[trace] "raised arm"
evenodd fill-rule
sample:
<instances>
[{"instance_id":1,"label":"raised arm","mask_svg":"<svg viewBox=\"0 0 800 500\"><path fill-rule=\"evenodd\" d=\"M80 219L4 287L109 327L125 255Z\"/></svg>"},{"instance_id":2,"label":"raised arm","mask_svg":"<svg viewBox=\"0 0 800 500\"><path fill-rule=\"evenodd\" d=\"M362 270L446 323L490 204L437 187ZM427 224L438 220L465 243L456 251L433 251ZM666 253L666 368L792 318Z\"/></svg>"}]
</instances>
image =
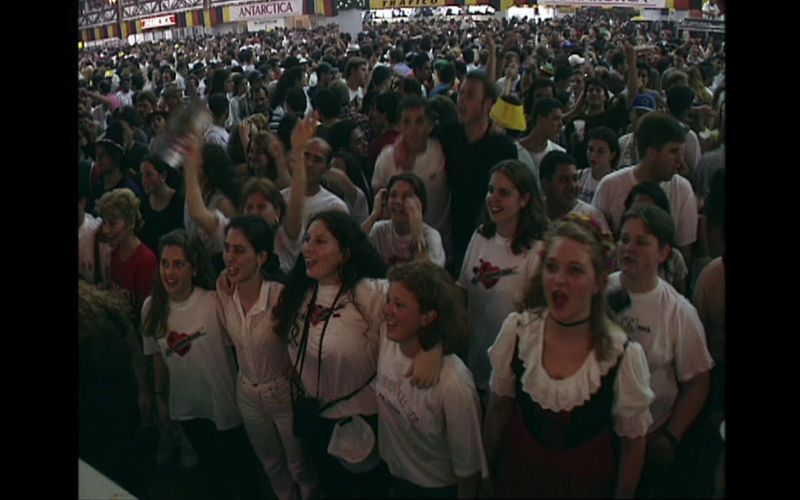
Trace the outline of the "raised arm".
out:
<instances>
[{"instance_id":1,"label":"raised arm","mask_svg":"<svg viewBox=\"0 0 800 500\"><path fill-rule=\"evenodd\" d=\"M297 239L302 229L303 214L307 185L307 179L304 156L306 143L315 135L318 125L315 116L311 115L297 123L292 134L292 146L290 163L292 170L292 180L290 188L290 197L287 208L287 213L283 225L286 235L293 241Z\"/></svg>"},{"instance_id":2,"label":"raised arm","mask_svg":"<svg viewBox=\"0 0 800 500\"><path fill-rule=\"evenodd\" d=\"M386 188L382 188L376 193L372 212L368 218L362 223L362 229L365 234L369 235L374 224L383 218L384 205L387 194L388 196L388 191Z\"/></svg>"},{"instance_id":3,"label":"raised arm","mask_svg":"<svg viewBox=\"0 0 800 500\"><path fill-rule=\"evenodd\" d=\"M186 199L190 217L195 221L206 234L210 237L215 234L219 221L216 215L210 210L206 206L202 196L199 178L199 172L202 167L203 160L202 153L203 146L202 141L199 137L191 137L187 139L187 151L186 160L184 164Z\"/></svg>"}]
</instances>

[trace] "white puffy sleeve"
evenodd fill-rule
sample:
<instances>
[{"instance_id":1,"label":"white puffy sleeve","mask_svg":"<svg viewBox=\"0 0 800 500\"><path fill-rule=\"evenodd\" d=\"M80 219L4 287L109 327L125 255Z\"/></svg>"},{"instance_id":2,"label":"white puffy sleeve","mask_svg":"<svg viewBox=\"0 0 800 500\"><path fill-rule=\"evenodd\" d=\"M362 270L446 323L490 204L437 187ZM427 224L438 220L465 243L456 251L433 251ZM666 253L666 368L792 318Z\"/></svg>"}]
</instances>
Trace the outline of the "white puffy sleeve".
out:
<instances>
[{"instance_id":1,"label":"white puffy sleeve","mask_svg":"<svg viewBox=\"0 0 800 500\"><path fill-rule=\"evenodd\" d=\"M511 367L516 343L522 323L522 314L513 311L504 321L494 343L488 350L489 360L492 368L489 383L491 391L500 396L515 397L515 388L516 378Z\"/></svg>"},{"instance_id":2,"label":"white puffy sleeve","mask_svg":"<svg viewBox=\"0 0 800 500\"><path fill-rule=\"evenodd\" d=\"M615 399L612 411L615 432L620 436L633 438L645 435L650 425L653 421L649 408L655 397L654 393L650 387L650 372L643 348L636 342L630 341L622 357L614 388Z\"/></svg>"}]
</instances>

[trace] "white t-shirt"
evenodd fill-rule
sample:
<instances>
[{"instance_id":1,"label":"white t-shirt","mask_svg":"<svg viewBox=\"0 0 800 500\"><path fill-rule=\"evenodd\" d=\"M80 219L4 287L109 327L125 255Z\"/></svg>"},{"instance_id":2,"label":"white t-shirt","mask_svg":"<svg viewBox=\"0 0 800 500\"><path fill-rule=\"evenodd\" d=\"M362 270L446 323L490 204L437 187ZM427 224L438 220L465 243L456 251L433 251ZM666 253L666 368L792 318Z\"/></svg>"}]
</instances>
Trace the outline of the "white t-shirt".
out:
<instances>
[{"instance_id":1,"label":"white t-shirt","mask_svg":"<svg viewBox=\"0 0 800 500\"><path fill-rule=\"evenodd\" d=\"M229 140L229 133L223 128L217 125L213 124L206 133L205 138L205 143L218 145L224 147L222 148L227 148Z\"/></svg>"},{"instance_id":2,"label":"white t-shirt","mask_svg":"<svg viewBox=\"0 0 800 500\"><path fill-rule=\"evenodd\" d=\"M102 218L95 217L88 213L85 213L84 220L78 230L78 234L79 240L78 244L79 256L78 262L79 266L79 276L88 282L94 284L95 282L95 249L94 245L96 232L102 223Z\"/></svg>"},{"instance_id":3,"label":"white t-shirt","mask_svg":"<svg viewBox=\"0 0 800 500\"><path fill-rule=\"evenodd\" d=\"M552 151L557 151L566 152L565 148L550 140L548 140L547 144L544 150L540 152L534 152L528 149L527 150L534 162L537 168L537 174L538 172L538 167L546 154ZM537 177L538 180L538 174Z\"/></svg>"},{"instance_id":4,"label":"white t-shirt","mask_svg":"<svg viewBox=\"0 0 800 500\"><path fill-rule=\"evenodd\" d=\"M355 288L355 301L360 309L355 308L353 293L342 294L335 306L322 342L323 343L319 395L322 404L346 396L359 389L355 395L326 409L321 415L326 418L337 419L358 414L371 415L378 413L374 388L368 382L377 370L379 335L378 331L383 318L382 311L388 289L388 281L380 279L362 279ZM305 360L301 375L303 386L310 397L317 397L318 352L321 334L325 323L324 318L333 303L340 285L319 285L316 303L316 314L312 314ZM306 300L299 310L298 317L290 334L289 355L293 367L297 358L308 306L313 291L309 290Z\"/></svg>"},{"instance_id":5,"label":"white t-shirt","mask_svg":"<svg viewBox=\"0 0 800 500\"><path fill-rule=\"evenodd\" d=\"M518 156L518 160L525 164L530 169L533 174L540 192L542 191L539 177L539 173L538 168L532 157L530 152L522 146L519 142L515 140L514 143L517 149Z\"/></svg>"},{"instance_id":6,"label":"white t-shirt","mask_svg":"<svg viewBox=\"0 0 800 500\"><path fill-rule=\"evenodd\" d=\"M116 94L120 100L123 106L133 106L132 98L133 96L133 91L131 90L126 93L120 90Z\"/></svg>"},{"instance_id":7,"label":"white t-shirt","mask_svg":"<svg viewBox=\"0 0 800 500\"><path fill-rule=\"evenodd\" d=\"M596 189L600 182L601 181L594 178L591 173L591 168L585 168L580 171L578 181L578 187L579 191L578 195L578 199L589 204L591 204Z\"/></svg>"},{"instance_id":8,"label":"white t-shirt","mask_svg":"<svg viewBox=\"0 0 800 500\"><path fill-rule=\"evenodd\" d=\"M655 394L655 399L650 408L653 418L650 430L655 430L670 419L679 394L678 382L686 382L699 374L710 370L714 364L707 348L703 326L693 305L664 280L659 279L658 284L653 290L645 293L630 293L631 306L617 314L618 322L631 338L643 346L651 373L651 386ZM609 275L607 291L620 288L620 271Z\"/></svg>"},{"instance_id":9,"label":"white t-shirt","mask_svg":"<svg viewBox=\"0 0 800 500\"><path fill-rule=\"evenodd\" d=\"M392 220L381 220L374 224L369 234L370 241L388 265L412 261L415 253L415 244L410 233L406 235L401 235L396 232ZM429 259L435 264L444 267L445 263L445 254L440 235L435 229L424 223L423 228L423 238L425 242Z\"/></svg>"},{"instance_id":10,"label":"white t-shirt","mask_svg":"<svg viewBox=\"0 0 800 500\"><path fill-rule=\"evenodd\" d=\"M439 382L429 389L413 388L405 375L413 360L402 353L399 344L387 338L385 323L380 330L380 349L375 387L378 401L379 450L392 475L425 488L439 488L454 485L460 479L481 471L483 477L488 477L488 468L482 442L480 406L471 373L455 354L443 356Z\"/></svg>"},{"instance_id":11,"label":"white t-shirt","mask_svg":"<svg viewBox=\"0 0 800 500\"><path fill-rule=\"evenodd\" d=\"M574 208L568 213L571 214L588 215L599 223L605 231L610 231L605 217L597 208L590 204L578 199Z\"/></svg>"},{"instance_id":12,"label":"white t-shirt","mask_svg":"<svg viewBox=\"0 0 800 500\"><path fill-rule=\"evenodd\" d=\"M670 203L672 217L676 227L675 241L678 247L689 245L697 239L698 212L696 199L689 181L679 175L674 175L670 181L659 183L660 187L664 190ZM633 187L639 183L634 174L634 165L610 173L601 180L596 190L592 204L604 214L610 225L615 235L619 235L621 221L624 214L624 202Z\"/></svg>"},{"instance_id":13,"label":"white t-shirt","mask_svg":"<svg viewBox=\"0 0 800 500\"><path fill-rule=\"evenodd\" d=\"M504 76L499 79L496 82L497 87L499 92L502 93L505 91L505 85L508 80L506 76ZM515 90L517 85L521 79L521 75L517 75L517 77L512 83L510 87L511 93L515 93Z\"/></svg>"},{"instance_id":14,"label":"white t-shirt","mask_svg":"<svg viewBox=\"0 0 800 500\"><path fill-rule=\"evenodd\" d=\"M258 298L247 313L243 312L238 286L231 297L226 292L218 291L218 297L223 307L225 327L235 347L240 371L251 383L264 383L287 377L290 364L286 345L273 330L274 323L272 313L283 289L283 285L273 281L262 281Z\"/></svg>"},{"instance_id":15,"label":"white t-shirt","mask_svg":"<svg viewBox=\"0 0 800 500\"><path fill-rule=\"evenodd\" d=\"M609 358L599 361L592 349L578 371L564 379L553 379L542 364L544 329L547 312L529 311L511 313L504 322L496 340L489 350L488 354L492 367L490 386L492 392L500 396L513 398L516 394L516 377L512 369L515 345L518 339L518 357L524 364L522 390L545 409L556 412L569 411L586 403L601 387L601 379L616 365L620 355L622 356L613 389L614 396L612 411L615 432L619 435L632 438L645 435L653 420L649 408L654 396L650 383L650 373L642 346L631 341L625 349L626 334L619 326L609 320L606 324L611 342L611 352Z\"/></svg>"},{"instance_id":16,"label":"white t-shirt","mask_svg":"<svg viewBox=\"0 0 800 500\"><path fill-rule=\"evenodd\" d=\"M417 156L411 171L421 179L425 185L427 198L427 208L423 216L424 222L439 231L445 248L450 244L451 234L451 193L447 177L444 152L438 139L429 137L425 152ZM405 171L395 164L394 155L394 145L387 145L381 152L377 158L371 184L374 191L387 187L391 177Z\"/></svg>"},{"instance_id":17,"label":"white t-shirt","mask_svg":"<svg viewBox=\"0 0 800 500\"><path fill-rule=\"evenodd\" d=\"M318 213L329 210L334 210L349 213L348 207L344 201L328 190L320 186L319 191L314 195L306 197L304 205L303 218L303 230L307 229L308 222L312 217ZM281 190L281 194L288 205L291 197L291 188L288 187Z\"/></svg>"},{"instance_id":18,"label":"white t-shirt","mask_svg":"<svg viewBox=\"0 0 800 500\"><path fill-rule=\"evenodd\" d=\"M167 321L167 333L158 338L144 337L143 348L144 355L153 355L160 352L167 366L169 374L169 408L171 418L179 421L203 418L213 421L218 430L228 430L241 424L235 393L236 365L229 337L223 326L223 311L214 291L195 288L189 298L181 303L169 302L170 309ZM144 319L151 304L152 297L147 297L141 313Z\"/></svg>"},{"instance_id":19,"label":"white t-shirt","mask_svg":"<svg viewBox=\"0 0 800 500\"><path fill-rule=\"evenodd\" d=\"M457 284L466 290L468 295L468 317L472 327L469 342L469 350L467 364L474 376L476 386L480 389L487 388L491 369L487 355L487 349L493 344L503 322L514 309L515 303L530 282L540 261L539 254L540 242L534 242L533 247L516 256L512 253L510 240L496 234L489 240L476 231L473 235L467 248Z\"/></svg>"}]
</instances>

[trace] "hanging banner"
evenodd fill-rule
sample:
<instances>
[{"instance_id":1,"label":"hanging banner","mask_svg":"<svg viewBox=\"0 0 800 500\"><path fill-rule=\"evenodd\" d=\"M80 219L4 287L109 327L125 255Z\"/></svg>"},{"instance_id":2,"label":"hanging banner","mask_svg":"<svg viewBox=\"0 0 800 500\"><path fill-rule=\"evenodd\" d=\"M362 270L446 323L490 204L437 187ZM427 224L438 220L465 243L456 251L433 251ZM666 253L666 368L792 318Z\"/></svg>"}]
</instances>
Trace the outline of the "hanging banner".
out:
<instances>
[{"instance_id":1,"label":"hanging banner","mask_svg":"<svg viewBox=\"0 0 800 500\"><path fill-rule=\"evenodd\" d=\"M252 4L243 4L230 7L231 15L231 21L244 21L257 19L274 18L303 15L303 0L276 0L274 1L264 2Z\"/></svg>"},{"instance_id":2,"label":"hanging banner","mask_svg":"<svg viewBox=\"0 0 800 500\"><path fill-rule=\"evenodd\" d=\"M539 0L539 5L558 6L583 6L590 7L594 6L599 7L620 7L643 8L666 8L666 0Z\"/></svg>"},{"instance_id":3,"label":"hanging banner","mask_svg":"<svg viewBox=\"0 0 800 500\"><path fill-rule=\"evenodd\" d=\"M177 22L175 13L167 15L156 17L141 19L140 24L142 30L165 27L172 26L176 25Z\"/></svg>"},{"instance_id":4,"label":"hanging banner","mask_svg":"<svg viewBox=\"0 0 800 500\"><path fill-rule=\"evenodd\" d=\"M369 0L369 8L374 10L383 9L408 8L433 7L443 7L448 5L447 0ZM448 4L452 5L452 1Z\"/></svg>"}]
</instances>

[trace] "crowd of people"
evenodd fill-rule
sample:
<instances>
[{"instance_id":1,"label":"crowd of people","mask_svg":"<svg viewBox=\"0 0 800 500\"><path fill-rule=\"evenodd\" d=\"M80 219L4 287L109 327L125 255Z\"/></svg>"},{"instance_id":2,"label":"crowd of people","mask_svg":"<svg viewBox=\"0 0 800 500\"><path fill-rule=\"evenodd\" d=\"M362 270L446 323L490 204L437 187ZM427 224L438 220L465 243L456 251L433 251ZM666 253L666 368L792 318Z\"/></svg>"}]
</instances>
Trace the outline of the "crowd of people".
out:
<instances>
[{"instance_id":1,"label":"crowd of people","mask_svg":"<svg viewBox=\"0 0 800 500\"><path fill-rule=\"evenodd\" d=\"M720 39L680 37L674 24L634 21L619 11L588 9L552 20L425 17L391 23L368 19L355 38L332 26L189 38L79 53L79 259L82 457L137 494L148 497L133 464L124 462L137 428L156 428L159 440L154 460L164 466L179 449L182 467L201 468L214 498L422 497L645 497L724 495L725 343L725 50ZM202 128L179 128L189 116Z\"/></svg>"}]
</instances>

